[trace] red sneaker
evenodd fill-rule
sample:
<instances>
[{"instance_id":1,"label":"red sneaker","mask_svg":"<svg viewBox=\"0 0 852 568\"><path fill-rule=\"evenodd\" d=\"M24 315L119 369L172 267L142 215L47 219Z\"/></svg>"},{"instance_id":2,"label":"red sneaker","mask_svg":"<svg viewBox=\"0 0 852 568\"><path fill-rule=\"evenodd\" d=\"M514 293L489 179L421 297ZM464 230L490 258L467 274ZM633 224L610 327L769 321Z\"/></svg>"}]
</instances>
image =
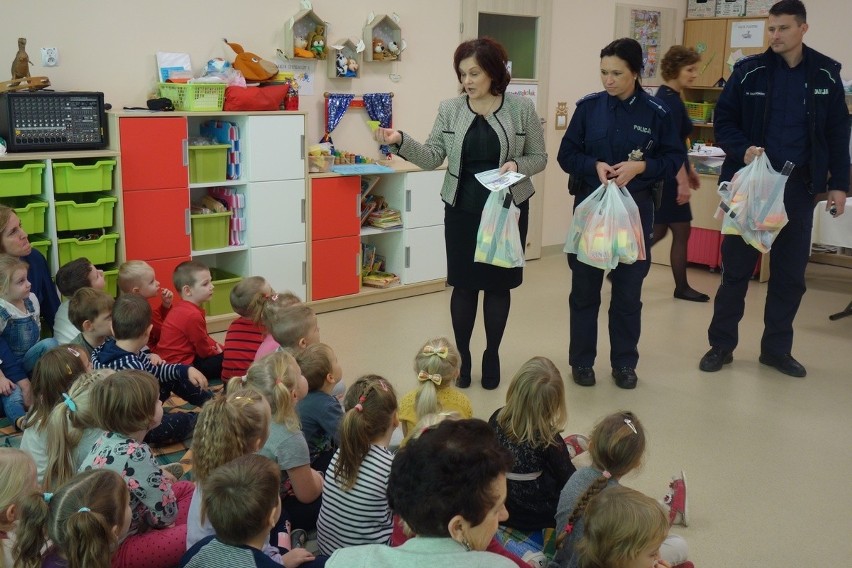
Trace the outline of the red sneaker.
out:
<instances>
[{"instance_id":1,"label":"red sneaker","mask_svg":"<svg viewBox=\"0 0 852 568\"><path fill-rule=\"evenodd\" d=\"M664 502L669 508L669 516L670 524L678 524L687 527L688 522L687 482L685 472L681 470L680 475L673 477L669 485L669 491L664 498Z\"/></svg>"},{"instance_id":2,"label":"red sneaker","mask_svg":"<svg viewBox=\"0 0 852 568\"><path fill-rule=\"evenodd\" d=\"M588 450L589 440L585 435L579 434L573 434L564 438L570 457L573 460L576 456L581 454Z\"/></svg>"}]
</instances>

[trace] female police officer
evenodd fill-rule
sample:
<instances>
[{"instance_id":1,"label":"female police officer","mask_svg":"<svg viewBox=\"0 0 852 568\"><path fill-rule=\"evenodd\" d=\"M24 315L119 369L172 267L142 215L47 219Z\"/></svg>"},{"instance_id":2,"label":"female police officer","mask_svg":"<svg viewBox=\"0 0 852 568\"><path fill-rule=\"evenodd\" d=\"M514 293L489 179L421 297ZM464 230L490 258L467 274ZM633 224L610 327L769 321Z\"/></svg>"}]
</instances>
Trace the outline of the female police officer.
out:
<instances>
[{"instance_id":1,"label":"female police officer","mask_svg":"<svg viewBox=\"0 0 852 568\"><path fill-rule=\"evenodd\" d=\"M601 80L605 90L585 97L579 101L559 149L558 161L563 170L570 174L572 192L575 196L575 207L600 184L613 179L618 186L626 186L639 207L645 241L646 258L629 265L620 263L612 272L612 295L609 311L610 358L613 378L619 388L634 389L637 382L638 345L641 323L641 287L649 268L654 206L652 191L657 181L674 176L683 164L683 152L668 109L642 89L638 79L643 65L642 49L637 41L623 37L607 45L600 53ZM569 361L574 381L581 386L595 385L594 361L596 356L597 322L604 271L579 262L575 255L569 254L568 261L572 271L572 287L569 299L570 313Z\"/></svg>"}]
</instances>

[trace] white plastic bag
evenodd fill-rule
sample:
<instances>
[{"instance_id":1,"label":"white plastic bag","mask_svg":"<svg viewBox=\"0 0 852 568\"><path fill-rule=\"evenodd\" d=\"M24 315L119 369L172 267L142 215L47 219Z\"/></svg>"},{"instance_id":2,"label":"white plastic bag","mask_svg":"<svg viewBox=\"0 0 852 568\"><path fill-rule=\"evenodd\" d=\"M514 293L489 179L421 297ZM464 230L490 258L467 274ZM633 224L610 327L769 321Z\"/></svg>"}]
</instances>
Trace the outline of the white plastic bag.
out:
<instances>
[{"instance_id":1,"label":"white plastic bag","mask_svg":"<svg viewBox=\"0 0 852 568\"><path fill-rule=\"evenodd\" d=\"M484 206L478 231L474 261L504 268L513 268L525 266L524 247L520 237L519 224L520 210L513 202L511 194L506 188L502 190L491 192Z\"/></svg>"},{"instance_id":2,"label":"white plastic bag","mask_svg":"<svg viewBox=\"0 0 852 568\"><path fill-rule=\"evenodd\" d=\"M731 182L724 182L720 184L718 192L722 199L716 214L716 219L723 218L722 234L740 235L747 243L763 253L769 252L771 245L778 233L786 224L788 220L783 202L785 185L794 165L788 161L780 173L774 170L765 152L758 156L750 163L735 173Z\"/></svg>"},{"instance_id":3,"label":"white plastic bag","mask_svg":"<svg viewBox=\"0 0 852 568\"><path fill-rule=\"evenodd\" d=\"M599 269L614 269L618 263L630 264L646 258L642 226L638 208L627 190L611 181L600 186L576 208L563 251L567 253L576 254L579 261Z\"/></svg>"}]
</instances>

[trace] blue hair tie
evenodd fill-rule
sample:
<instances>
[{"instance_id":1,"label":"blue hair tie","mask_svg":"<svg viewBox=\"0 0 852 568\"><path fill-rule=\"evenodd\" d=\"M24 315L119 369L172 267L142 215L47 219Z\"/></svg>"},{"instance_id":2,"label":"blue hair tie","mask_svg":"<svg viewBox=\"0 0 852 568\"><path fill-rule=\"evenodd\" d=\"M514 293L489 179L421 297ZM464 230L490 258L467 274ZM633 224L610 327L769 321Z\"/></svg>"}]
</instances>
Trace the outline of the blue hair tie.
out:
<instances>
[{"instance_id":1,"label":"blue hair tie","mask_svg":"<svg viewBox=\"0 0 852 568\"><path fill-rule=\"evenodd\" d=\"M83 506L85 507L80 507L78 510L79 513L88 512L92 511L91 510L90 508Z\"/></svg>"},{"instance_id":2,"label":"blue hair tie","mask_svg":"<svg viewBox=\"0 0 852 568\"><path fill-rule=\"evenodd\" d=\"M66 393L62 393L63 401L64 403L72 413L77 411L77 405L70 396Z\"/></svg>"},{"instance_id":3,"label":"blue hair tie","mask_svg":"<svg viewBox=\"0 0 852 568\"><path fill-rule=\"evenodd\" d=\"M53 493L45 492L41 495L43 495L43 500L47 503L49 504L53 496Z\"/></svg>"}]
</instances>

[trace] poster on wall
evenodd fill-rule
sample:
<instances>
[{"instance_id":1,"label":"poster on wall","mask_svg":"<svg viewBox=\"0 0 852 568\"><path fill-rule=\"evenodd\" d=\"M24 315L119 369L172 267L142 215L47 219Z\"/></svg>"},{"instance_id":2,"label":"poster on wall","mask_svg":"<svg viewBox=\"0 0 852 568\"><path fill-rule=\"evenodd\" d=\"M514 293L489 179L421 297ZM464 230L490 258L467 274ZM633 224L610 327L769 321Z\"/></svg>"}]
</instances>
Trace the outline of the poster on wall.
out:
<instances>
[{"instance_id":1,"label":"poster on wall","mask_svg":"<svg viewBox=\"0 0 852 568\"><path fill-rule=\"evenodd\" d=\"M278 59L277 64L279 71L293 74L298 83L300 95L314 95L315 73L316 61L306 61L284 60Z\"/></svg>"},{"instance_id":2,"label":"poster on wall","mask_svg":"<svg viewBox=\"0 0 852 568\"><path fill-rule=\"evenodd\" d=\"M763 45L765 30L765 20L754 20L750 21L731 22L730 48L744 48L748 47L755 48L761 48Z\"/></svg>"},{"instance_id":3,"label":"poster on wall","mask_svg":"<svg viewBox=\"0 0 852 568\"><path fill-rule=\"evenodd\" d=\"M661 57L659 51L661 43L660 23L661 13L656 10L641 10L635 9L631 10L630 37L637 40L642 47L644 67L641 74L641 78L654 78L657 74L658 64Z\"/></svg>"},{"instance_id":4,"label":"poster on wall","mask_svg":"<svg viewBox=\"0 0 852 568\"><path fill-rule=\"evenodd\" d=\"M529 98L536 106L538 87L537 83L511 83L506 87L506 92L522 97Z\"/></svg>"}]
</instances>

